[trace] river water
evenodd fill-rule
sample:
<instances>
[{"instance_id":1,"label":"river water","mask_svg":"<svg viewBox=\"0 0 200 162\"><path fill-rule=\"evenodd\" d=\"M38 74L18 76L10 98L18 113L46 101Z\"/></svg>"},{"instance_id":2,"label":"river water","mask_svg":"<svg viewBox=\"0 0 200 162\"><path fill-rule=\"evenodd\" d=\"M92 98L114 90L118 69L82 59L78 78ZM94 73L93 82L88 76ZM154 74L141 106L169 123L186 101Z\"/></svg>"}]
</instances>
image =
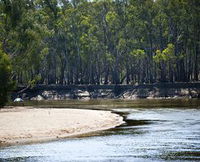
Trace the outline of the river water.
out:
<instances>
[{"instance_id":1,"label":"river water","mask_svg":"<svg viewBox=\"0 0 200 162\"><path fill-rule=\"evenodd\" d=\"M124 116L126 123L116 128L84 135L78 138L69 138L57 141L45 143L27 145L6 147L0 148L0 161L78 161L142 161L200 161L200 113L199 100L193 101L182 102L182 105L175 105L171 104L171 107L167 107L165 103L172 102L169 100L168 102L164 101L164 104L149 104L149 108L147 105L143 108L129 101L121 103L120 101L109 101L108 108ZM105 102L96 104L91 104L91 101L77 104L82 108L87 108L93 105L93 107L98 109L101 107L105 108L106 106ZM149 101L142 100L137 103L143 102L144 104Z\"/></svg>"}]
</instances>

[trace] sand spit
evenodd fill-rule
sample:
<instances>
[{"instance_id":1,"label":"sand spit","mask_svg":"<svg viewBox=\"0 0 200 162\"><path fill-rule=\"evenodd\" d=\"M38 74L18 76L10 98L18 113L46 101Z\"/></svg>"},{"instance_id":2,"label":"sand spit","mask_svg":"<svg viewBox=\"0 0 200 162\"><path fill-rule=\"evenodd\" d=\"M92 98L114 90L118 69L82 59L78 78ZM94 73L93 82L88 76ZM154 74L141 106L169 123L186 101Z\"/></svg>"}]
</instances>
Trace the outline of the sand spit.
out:
<instances>
[{"instance_id":1,"label":"sand spit","mask_svg":"<svg viewBox=\"0 0 200 162\"><path fill-rule=\"evenodd\" d=\"M89 133L95 131L103 130L115 127L123 123L123 118L120 116L109 111L90 110L68 109L52 109L45 108L19 107L13 108L5 108L0 110L0 146L4 146L29 143L49 141L68 137L81 135L82 134Z\"/></svg>"}]
</instances>

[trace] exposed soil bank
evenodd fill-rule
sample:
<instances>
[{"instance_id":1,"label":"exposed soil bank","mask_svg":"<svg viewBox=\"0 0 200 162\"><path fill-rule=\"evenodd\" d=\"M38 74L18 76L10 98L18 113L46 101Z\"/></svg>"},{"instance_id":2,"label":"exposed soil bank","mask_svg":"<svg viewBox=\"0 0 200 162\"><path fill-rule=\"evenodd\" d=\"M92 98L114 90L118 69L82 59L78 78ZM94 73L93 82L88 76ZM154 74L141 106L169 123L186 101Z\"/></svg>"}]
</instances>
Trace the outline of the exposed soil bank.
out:
<instances>
[{"instance_id":1,"label":"exposed soil bank","mask_svg":"<svg viewBox=\"0 0 200 162\"><path fill-rule=\"evenodd\" d=\"M95 131L103 130L115 127L123 123L123 118L120 116L109 111L86 110L70 109L46 109L26 107L16 107L14 108L8 108L0 109L0 146L4 146L20 144L48 141L53 140L74 136L78 136L82 134L89 133Z\"/></svg>"},{"instance_id":2,"label":"exposed soil bank","mask_svg":"<svg viewBox=\"0 0 200 162\"><path fill-rule=\"evenodd\" d=\"M104 98L111 99L130 99L145 98L149 99L154 98L185 98L183 97L190 98L200 98L200 83L163 83L161 84L150 84L136 85L138 86L132 85L69 85L64 86L56 85L37 85L36 87L27 89L24 91L20 91L25 87L18 88L18 90L12 94L12 99L19 97L23 98L25 100L54 100L77 99L100 99Z\"/></svg>"}]
</instances>

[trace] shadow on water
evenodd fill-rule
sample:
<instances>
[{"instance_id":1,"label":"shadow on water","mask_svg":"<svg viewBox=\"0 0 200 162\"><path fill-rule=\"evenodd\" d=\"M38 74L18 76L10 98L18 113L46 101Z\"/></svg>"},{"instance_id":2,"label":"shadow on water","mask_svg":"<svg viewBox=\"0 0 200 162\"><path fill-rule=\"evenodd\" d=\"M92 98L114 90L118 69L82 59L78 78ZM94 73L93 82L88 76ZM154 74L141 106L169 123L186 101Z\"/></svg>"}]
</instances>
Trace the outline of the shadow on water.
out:
<instances>
[{"instance_id":1,"label":"shadow on water","mask_svg":"<svg viewBox=\"0 0 200 162\"><path fill-rule=\"evenodd\" d=\"M31 162L32 161L37 161L33 159L35 158L33 157L29 156L31 157L18 157L12 158L0 159L0 162L22 162L23 160L23 162L27 161ZM34 157L37 158L39 157Z\"/></svg>"},{"instance_id":2,"label":"shadow on water","mask_svg":"<svg viewBox=\"0 0 200 162\"><path fill-rule=\"evenodd\" d=\"M178 152L178 151L176 152L169 152L160 156L160 158L167 160L175 160L179 159L183 160L198 161L200 160L200 151L184 151Z\"/></svg>"}]
</instances>

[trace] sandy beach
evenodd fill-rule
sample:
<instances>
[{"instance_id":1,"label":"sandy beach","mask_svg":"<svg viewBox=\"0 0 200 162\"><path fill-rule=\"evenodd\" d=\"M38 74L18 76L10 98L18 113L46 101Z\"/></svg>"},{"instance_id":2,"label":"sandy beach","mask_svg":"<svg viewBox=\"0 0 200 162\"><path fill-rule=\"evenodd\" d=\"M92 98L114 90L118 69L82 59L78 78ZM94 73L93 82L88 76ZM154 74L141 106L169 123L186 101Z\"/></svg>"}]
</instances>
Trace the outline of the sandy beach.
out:
<instances>
[{"instance_id":1,"label":"sandy beach","mask_svg":"<svg viewBox=\"0 0 200 162\"><path fill-rule=\"evenodd\" d=\"M115 127L123 123L123 119L119 115L111 113L110 111L89 110L69 109L56 109L24 107L16 107L14 108L5 108L0 110L0 146L4 146L29 143L49 141L68 137L81 135L82 134L89 133L95 131L103 130Z\"/></svg>"}]
</instances>

